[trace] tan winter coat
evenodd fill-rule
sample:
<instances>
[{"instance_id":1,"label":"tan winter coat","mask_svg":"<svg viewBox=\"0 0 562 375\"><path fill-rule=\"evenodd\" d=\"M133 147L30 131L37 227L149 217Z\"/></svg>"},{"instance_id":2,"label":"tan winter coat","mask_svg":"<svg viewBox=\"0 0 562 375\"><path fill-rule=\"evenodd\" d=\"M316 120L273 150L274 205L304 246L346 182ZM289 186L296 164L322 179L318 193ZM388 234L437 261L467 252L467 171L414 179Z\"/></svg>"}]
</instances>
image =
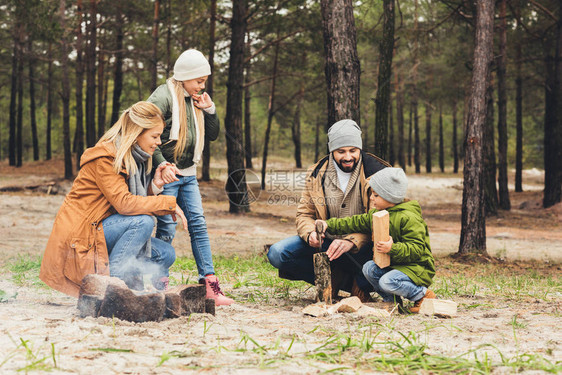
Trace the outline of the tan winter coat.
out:
<instances>
[{"instance_id":1,"label":"tan winter coat","mask_svg":"<svg viewBox=\"0 0 562 375\"><path fill-rule=\"evenodd\" d=\"M308 238L311 232L315 230L315 219L328 220L328 212L324 194L323 183L323 178L326 172L330 156L326 156L310 168L307 173L305 189L302 194L297 208L296 225L298 234L304 241L308 242ZM362 160L360 165L361 169L359 178L362 202L366 212L368 212L369 206L369 188L368 177L382 169L390 165L385 161L372 154L368 153L362 151ZM343 238L354 243L355 247L352 251L356 251L367 244L371 239L370 235L359 233L351 233Z\"/></svg>"},{"instance_id":2,"label":"tan winter coat","mask_svg":"<svg viewBox=\"0 0 562 375\"><path fill-rule=\"evenodd\" d=\"M102 220L115 213L126 215L161 215L174 213L176 204L175 197L166 195L144 197L131 194L128 189L125 170L118 174L113 171L115 148L112 143L98 143L95 147L87 149L81 157L81 168L55 219L52 231L41 264L40 277L47 285L66 294L77 297L82 278L89 273L109 275L109 264L108 253L102 224Z\"/></svg>"}]
</instances>

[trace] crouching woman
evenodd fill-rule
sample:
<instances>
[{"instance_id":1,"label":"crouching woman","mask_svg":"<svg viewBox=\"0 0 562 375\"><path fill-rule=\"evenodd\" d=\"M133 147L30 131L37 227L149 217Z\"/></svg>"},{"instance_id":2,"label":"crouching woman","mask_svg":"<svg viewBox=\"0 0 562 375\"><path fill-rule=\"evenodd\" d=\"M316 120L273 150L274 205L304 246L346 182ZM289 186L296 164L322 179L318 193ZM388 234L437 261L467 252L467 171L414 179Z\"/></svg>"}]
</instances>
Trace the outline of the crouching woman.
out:
<instances>
[{"instance_id":1,"label":"crouching woman","mask_svg":"<svg viewBox=\"0 0 562 375\"><path fill-rule=\"evenodd\" d=\"M119 119L106 133L95 146L86 150L80 160L81 168L56 217L41 265L40 278L50 287L72 296L78 296L81 282L84 276L91 274L111 275L121 278L133 289L141 288L142 273L150 273L155 286L161 290L167 287L168 270L175 260L175 249L164 241L151 237L154 226L154 215L172 214L180 217L187 231L187 222L181 209L177 206L175 196L154 196L164 185L161 175L162 167L157 169L152 180L150 176L152 153L161 143L160 138L164 125L160 108L148 102L138 102L124 112Z\"/></svg>"}]
</instances>

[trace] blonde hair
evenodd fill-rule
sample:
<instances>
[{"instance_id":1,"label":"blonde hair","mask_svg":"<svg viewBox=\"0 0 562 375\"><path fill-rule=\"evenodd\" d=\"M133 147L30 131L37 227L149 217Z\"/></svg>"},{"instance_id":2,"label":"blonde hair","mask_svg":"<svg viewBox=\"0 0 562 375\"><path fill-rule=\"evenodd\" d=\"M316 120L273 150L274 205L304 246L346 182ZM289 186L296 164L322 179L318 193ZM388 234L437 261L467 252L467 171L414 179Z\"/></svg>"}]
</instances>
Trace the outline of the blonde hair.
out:
<instances>
[{"instance_id":1,"label":"blonde hair","mask_svg":"<svg viewBox=\"0 0 562 375\"><path fill-rule=\"evenodd\" d=\"M137 139L145 130L154 128L157 126L164 126L164 122L161 111L155 104L145 101L141 101L134 104L123 112L118 120L101 138L98 142L112 142L116 149L116 155L113 166L116 173L120 173L123 167L128 175L133 174L137 172L137 166L132 154L131 150ZM148 158L147 169L149 172L152 168L152 158Z\"/></svg>"},{"instance_id":2,"label":"blonde hair","mask_svg":"<svg viewBox=\"0 0 562 375\"><path fill-rule=\"evenodd\" d=\"M187 145L188 126L187 121L187 110L185 102L185 98L183 82L172 78L171 79L174 89L172 95L176 95L179 108L179 135L174 150L174 162L177 162L178 158L182 155ZM204 124L204 118L203 111L194 106L195 111L194 115L196 118L198 124Z\"/></svg>"}]
</instances>

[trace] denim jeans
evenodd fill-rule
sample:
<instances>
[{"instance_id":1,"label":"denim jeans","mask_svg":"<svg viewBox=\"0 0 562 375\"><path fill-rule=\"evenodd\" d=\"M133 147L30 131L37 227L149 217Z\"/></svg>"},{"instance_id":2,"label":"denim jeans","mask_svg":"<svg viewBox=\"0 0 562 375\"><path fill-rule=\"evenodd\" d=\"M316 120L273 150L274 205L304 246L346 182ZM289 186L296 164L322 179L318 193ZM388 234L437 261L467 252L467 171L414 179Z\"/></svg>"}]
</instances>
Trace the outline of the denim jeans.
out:
<instances>
[{"instance_id":1,"label":"denim jeans","mask_svg":"<svg viewBox=\"0 0 562 375\"><path fill-rule=\"evenodd\" d=\"M170 244L155 238L151 238L154 227L154 218L149 215L126 215L114 214L103 220L103 228L109 256L110 270L110 275L126 280L131 277L139 276L143 274L153 274L153 281L169 275L169 268L175 261L175 250ZM151 240L151 258L137 257L149 239Z\"/></svg>"},{"instance_id":2,"label":"denim jeans","mask_svg":"<svg viewBox=\"0 0 562 375\"><path fill-rule=\"evenodd\" d=\"M271 246L267 255L270 262L274 267L296 280L302 280L314 285L315 272L314 274L313 256L318 250L310 246L298 236L292 236L276 243ZM352 276L355 280L360 288L367 292L374 290L365 278L361 271L362 265L372 258L372 244L369 244L361 248L359 252L355 253L349 252L332 261L332 265ZM322 252L327 250L332 241L328 239L324 239L322 247ZM341 289L351 291L351 285L344 285Z\"/></svg>"},{"instance_id":3,"label":"denim jeans","mask_svg":"<svg viewBox=\"0 0 562 375\"><path fill-rule=\"evenodd\" d=\"M390 267L380 268L372 260L364 264L363 269L363 273L367 279L372 285L377 293L382 297L385 302L393 302L395 294L396 295L407 298L411 301L417 301L425 296L427 289L426 287L416 285L407 275L400 271L393 269Z\"/></svg>"},{"instance_id":4,"label":"denim jeans","mask_svg":"<svg viewBox=\"0 0 562 375\"><path fill-rule=\"evenodd\" d=\"M165 185L162 194L176 197L177 203L183 211L187 219L192 251L195 259L199 275L199 278L215 273L212 258L210 242L203 210L201 195L199 190L199 186L196 176L178 176L179 180ZM175 236L177 223L173 220L171 215L157 216L157 226L156 237L170 244Z\"/></svg>"}]
</instances>

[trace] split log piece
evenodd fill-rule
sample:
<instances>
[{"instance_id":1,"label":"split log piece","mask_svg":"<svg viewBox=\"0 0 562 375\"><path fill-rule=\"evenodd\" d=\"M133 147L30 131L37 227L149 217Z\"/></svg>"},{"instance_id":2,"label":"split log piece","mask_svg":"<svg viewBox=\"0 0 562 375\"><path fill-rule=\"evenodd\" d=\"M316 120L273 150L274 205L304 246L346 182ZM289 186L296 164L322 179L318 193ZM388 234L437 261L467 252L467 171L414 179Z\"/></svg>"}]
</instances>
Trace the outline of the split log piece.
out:
<instances>
[{"instance_id":1,"label":"split log piece","mask_svg":"<svg viewBox=\"0 0 562 375\"><path fill-rule=\"evenodd\" d=\"M380 268L384 268L390 266L390 255L387 253L383 253L376 251L376 243L380 241L385 241L385 242L389 240L389 213L385 210L381 210L383 211L378 211L373 214L372 227L373 244L375 248L373 250L373 260Z\"/></svg>"}]
</instances>

